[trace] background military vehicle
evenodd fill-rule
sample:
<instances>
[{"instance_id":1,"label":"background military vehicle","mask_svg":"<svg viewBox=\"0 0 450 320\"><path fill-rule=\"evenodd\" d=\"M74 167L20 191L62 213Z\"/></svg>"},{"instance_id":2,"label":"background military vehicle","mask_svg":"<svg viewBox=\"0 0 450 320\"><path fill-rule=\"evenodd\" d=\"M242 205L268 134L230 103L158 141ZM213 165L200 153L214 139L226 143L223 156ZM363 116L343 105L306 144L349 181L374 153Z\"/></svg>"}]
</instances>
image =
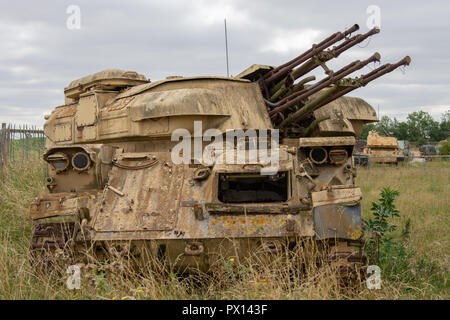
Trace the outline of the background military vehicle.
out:
<instances>
[{"instance_id":1,"label":"background military vehicle","mask_svg":"<svg viewBox=\"0 0 450 320\"><path fill-rule=\"evenodd\" d=\"M419 147L419 151L422 157L423 156L433 156L437 154L435 146L430 144L426 144ZM431 160L433 158L428 158L428 160Z\"/></svg>"},{"instance_id":2,"label":"background military vehicle","mask_svg":"<svg viewBox=\"0 0 450 320\"><path fill-rule=\"evenodd\" d=\"M370 131L367 140L367 144L363 150L363 154L369 158L371 162L382 163L392 163L397 164L399 162L404 160L404 154L402 149L401 149L397 140L395 137L385 137L381 136L375 131Z\"/></svg>"},{"instance_id":3,"label":"background military vehicle","mask_svg":"<svg viewBox=\"0 0 450 320\"><path fill-rule=\"evenodd\" d=\"M48 165L47 194L40 196L30 206L31 217L36 223L32 238L32 253L38 259L45 252L50 254L68 244L76 254L88 245L94 256L101 260L103 252L127 252L137 258L155 257L181 268L193 267L207 269L218 256L242 259L259 249L269 254L278 252L285 243L296 244L299 239L328 240L333 247L329 254L329 259L340 259L346 264L363 263L365 257L359 252L363 233L360 207L361 191L355 184L355 170L351 157L355 143L355 137L360 135L363 124L377 119L374 109L362 99L342 96L411 61L408 56L395 64L383 65L357 78L346 77L381 57L378 53L363 61L356 61L333 73L326 65L327 61L379 31L374 29L363 35L350 36L359 27L355 25L346 31L335 33L296 58L278 67L254 65L235 77L171 77L153 83L134 71L107 70L73 81L65 90L65 104L56 108L47 118L44 128L47 139L44 159ZM215 138L233 130L254 130L259 135L266 130L272 130L267 138L271 149L279 151L279 165L275 174L269 175L260 173L269 164L247 160L239 164L219 163L207 164L180 150L179 154L193 160L188 164L176 164L171 157L178 142L170 138L177 129L194 136L196 121L202 121L202 130L217 129ZM306 75L318 67L323 68L327 76L311 85L306 85L316 77ZM279 129L279 140L271 140L275 129ZM235 147L224 152L234 152Z\"/></svg>"}]
</instances>

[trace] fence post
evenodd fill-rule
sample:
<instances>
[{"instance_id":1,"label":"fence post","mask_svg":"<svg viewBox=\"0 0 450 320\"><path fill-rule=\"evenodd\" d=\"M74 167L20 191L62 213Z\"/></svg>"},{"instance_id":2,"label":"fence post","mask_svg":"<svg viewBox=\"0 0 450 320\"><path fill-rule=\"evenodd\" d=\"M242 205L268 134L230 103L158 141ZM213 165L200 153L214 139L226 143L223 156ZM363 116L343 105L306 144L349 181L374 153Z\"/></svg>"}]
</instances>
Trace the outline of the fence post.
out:
<instances>
[{"instance_id":1,"label":"fence post","mask_svg":"<svg viewBox=\"0 0 450 320\"><path fill-rule=\"evenodd\" d=\"M6 123L2 123L1 127L0 136L0 168L7 164L8 157L8 149L7 134L7 130Z\"/></svg>"},{"instance_id":2,"label":"fence post","mask_svg":"<svg viewBox=\"0 0 450 320\"><path fill-rule=\"evenodd\" d=\"M4 146L3 137L3 123L2 125L2 129L0 131L0 168L4 167L3 166L3 144Z\"/></svg>"}]
</instances>

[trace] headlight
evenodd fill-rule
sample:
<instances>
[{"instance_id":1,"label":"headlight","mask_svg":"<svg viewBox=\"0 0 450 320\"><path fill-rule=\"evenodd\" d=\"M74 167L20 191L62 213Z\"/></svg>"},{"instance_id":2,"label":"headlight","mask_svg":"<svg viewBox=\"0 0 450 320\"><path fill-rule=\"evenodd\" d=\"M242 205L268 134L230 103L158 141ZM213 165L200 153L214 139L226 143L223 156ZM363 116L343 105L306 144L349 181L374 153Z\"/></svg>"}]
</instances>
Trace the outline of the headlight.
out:
<instances>
[{"instance_id":1,"label":"headlight","mask_svg":"<svg viewBox=\"0 0 450 320\"><path fill-rule=\"evenodd\" d=\"M322 147L313 147L310 151L310 155L309 153L310 158L314 163L319 164L325 163L327 159L328 154L326 149Z\"/></svg>"},{"instance_id":2,"label":"headlight","mask_svg":"<svg viewBox=\"0 0 450 320\"><path fill-rule=\"evenodd\" d=\"M75 154L74 154L72 158L72 165L75 170L79 171L83 171L89 168L91 161L88 155L84 152L79 152Z\"/></svg>"},{"instance_id":3,"label":"headlight","mask_svg":"<svg viewBox=\"0 0 450 320\"><path fill-rule=\"evenodd\" d=\"M346 162L348 158L348 154L346 150L344 149L340 149L336 148L331 150L330 149L329 155L330 161L331 163L339 165L344 163Z\"/></svg>"},{"instance_id":4,"label":"headlight","mask_svg":"<svg viewBox=\"0 0 450 320\"><path fill-rule=\"evenodd\" d=\"M53 153L55 154L48 155L46 159L47 162L53 166L57 173L66 170L69 164L69 160L67 155L63 153Z\"/></svg>"}]
</instances>

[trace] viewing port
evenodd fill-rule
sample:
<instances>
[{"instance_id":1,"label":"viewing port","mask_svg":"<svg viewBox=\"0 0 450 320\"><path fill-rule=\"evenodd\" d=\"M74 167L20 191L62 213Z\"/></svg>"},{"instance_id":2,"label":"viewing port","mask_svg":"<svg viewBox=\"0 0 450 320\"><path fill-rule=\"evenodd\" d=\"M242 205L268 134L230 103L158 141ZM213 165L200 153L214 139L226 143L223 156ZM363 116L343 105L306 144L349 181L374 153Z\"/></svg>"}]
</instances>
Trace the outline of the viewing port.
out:
<instances>
[{"instance_id":1,"label":"viewing port","mask_svg":"<svg viewBox=\"0 0 450 320\"><path fill-rule=\"evenodd\" d=\"M246 203L269 202L283 202L288 201L290 190L289 172L279 172L274 175L262 175L255 173L227 173L219 174L218 195L219 201L226 203Z\"/></svg>"}]
</instances>

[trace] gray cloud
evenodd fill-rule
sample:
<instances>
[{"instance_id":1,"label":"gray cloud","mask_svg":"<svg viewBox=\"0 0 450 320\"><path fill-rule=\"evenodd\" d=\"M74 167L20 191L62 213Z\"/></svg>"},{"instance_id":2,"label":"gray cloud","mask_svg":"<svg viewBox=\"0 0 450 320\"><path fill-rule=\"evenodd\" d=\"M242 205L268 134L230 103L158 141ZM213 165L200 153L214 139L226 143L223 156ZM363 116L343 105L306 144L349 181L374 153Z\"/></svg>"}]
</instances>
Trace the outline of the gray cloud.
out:
<instances>
[{"instance_id":1,"label":"gray cloud","mask_svg":"<svg viewBox=\"0 0 450 320\"><path fill-rule=\"evenodd\" d=\"M278 65L299 54L309 46L334 32L358 22L362 32L366 31L367 7L373 3L381 8L381 33L343 55L330 65L337 68L354 60L367 57L377 50L382 54L383 62L397 61L408 54L414 61L404 74L398 70L354 92L380 110L382 115L388 115L403 119L410 112L421 109L429 112L437 118L444 111L449 109L450 68L448 64L449 49L450 5L448 1L389 1L257 1L150 1L130 0L126 2L114 1L2 1L0 20L0 122L16 122L42 125L44 114L63 103L63 89L72 80L106 68L117 68L135 70L156 81L170 75L226 75L223 30L223 17L228 19L231 73L235 75L253 63ZM81 7L81 30L68 30L66 26L66 8L73 4ZM363 73L374 67L367 66Z\"/></svg>"}]
</instances>

